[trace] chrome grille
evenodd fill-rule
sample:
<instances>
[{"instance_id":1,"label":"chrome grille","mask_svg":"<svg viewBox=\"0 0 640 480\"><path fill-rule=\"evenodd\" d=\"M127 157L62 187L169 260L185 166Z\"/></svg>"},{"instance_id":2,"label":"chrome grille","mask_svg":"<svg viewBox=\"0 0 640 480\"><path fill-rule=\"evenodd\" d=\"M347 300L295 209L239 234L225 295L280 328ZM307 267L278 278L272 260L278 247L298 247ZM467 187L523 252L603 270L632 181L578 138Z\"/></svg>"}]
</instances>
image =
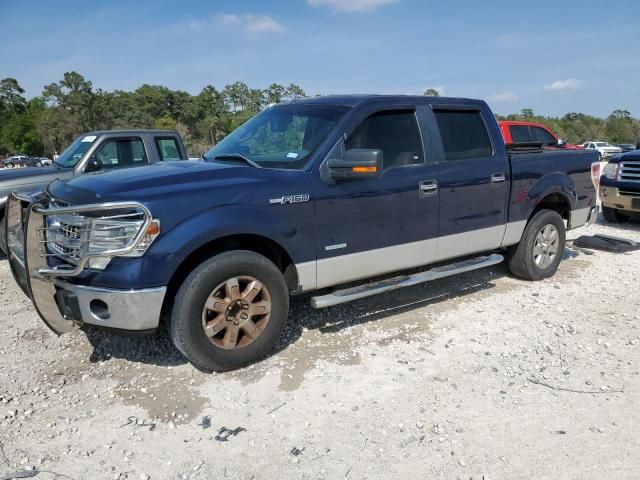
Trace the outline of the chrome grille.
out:
<instances>
[{"instance_id":1,"label":"chrome grille","mask_svg":"<svg viewBox=\"0 0 640 480\"><path fill-rule=\"evenodd\" d=\"M89 242L89 231L88 224L84 218L80 216L70 215L46 216L46 242L50 254L58 257L76 266L83 254L83 247Z\"/></svg>"},{"instance_id":2,"label":"chrome grille","mask_svg":"<svg viewBox=\"0 0 640 480\"><path fill-rule=\"evenodd\" d=\"M76 213L53 214L45 216L45 241L47 249L42 253L46 256L55 257L64 262L75 266L79 265L80 261L88 254L89 244L100 245L100 236L107 232L112 232L129 227L136 222L142 223L146 219L144 212L138 209L124 208L126 209L98 210L84 214ZM110 236L110 240L128 239L128 236L115 234ZM60 201L53 201L50 206L54 208L68 208L66 205L62 206ZM104 221L111 222L105 226Z\"/></svg>"},{"instance_id":3,"label":"chrome grille","mask_svg":"<svg viewBox=\"0 0 640 480\"><path fill-rule=\"evenodd\" d=\"M619 181L636 182L640 182L640 161L624 161L620 163Z\"/></svg>"}]
</instances>

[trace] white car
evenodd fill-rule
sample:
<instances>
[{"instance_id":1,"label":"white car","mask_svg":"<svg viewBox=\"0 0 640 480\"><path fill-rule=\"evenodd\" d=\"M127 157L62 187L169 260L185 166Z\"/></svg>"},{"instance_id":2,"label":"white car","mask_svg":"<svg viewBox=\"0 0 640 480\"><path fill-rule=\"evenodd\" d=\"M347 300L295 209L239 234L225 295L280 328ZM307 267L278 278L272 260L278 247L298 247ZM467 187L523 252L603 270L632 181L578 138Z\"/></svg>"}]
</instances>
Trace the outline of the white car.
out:
<instances>
[{"instance_id":1,"label":"white car","mask_svg":"<svg viewBox=\"0 0 640 480\"><path fill-rule=\"evenodd\" d=\"M618 154L622 153L622 149L614 146L606 142L595 141L593 142L586 142L582 144L583 148L597 150L600 154L600 161L606 160Z\"/></svg>"}]
</instances>

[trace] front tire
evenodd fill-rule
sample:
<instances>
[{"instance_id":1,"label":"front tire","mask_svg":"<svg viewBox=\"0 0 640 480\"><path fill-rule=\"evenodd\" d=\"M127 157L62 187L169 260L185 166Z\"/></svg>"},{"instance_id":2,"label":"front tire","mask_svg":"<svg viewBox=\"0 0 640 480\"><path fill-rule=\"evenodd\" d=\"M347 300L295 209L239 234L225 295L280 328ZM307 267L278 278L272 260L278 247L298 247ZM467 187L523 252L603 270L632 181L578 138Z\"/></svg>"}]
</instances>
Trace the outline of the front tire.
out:
<instances>
[{"instance_id":1,"label":"front tire","mask_svg":"<svg viewBox=\"0 0 640 480\"><path fill-rule=\"evenodd\" d=\"M238 250L216 255L197 267L185 280L176 295L170 322L170 335L175 345L197 368L207 371L226 371L244 367L266 356L272 348L280 335L288 315L289 297L287 286L281 271L270 260L254 252Z\"/></svg>"},{"instance_id":2,"label":"front tire","mask_svg":"<svg viewBox=\"0 0 640 480\"><path fill-rule=\"evenodd\" d=\"M623 214L619 211L613 208L603 206L602 208L603 216L607 222L614 223L623 223L629 220L630 216Z\"/></svg>"},{"instance_id":3,"label":"front tire","mask_svg":"<svg viewBox=\"0 0 640 480\"><path fill-rule=\"evenodd\" d=\"M547 209L538 211L528 223L521 238L520 243L510 249L508 266L511 272L515 275L528 280L541 280L553 276L556 272L564 251L566 236L564 220L557 212Z\"/></svg>"}]
</instances>

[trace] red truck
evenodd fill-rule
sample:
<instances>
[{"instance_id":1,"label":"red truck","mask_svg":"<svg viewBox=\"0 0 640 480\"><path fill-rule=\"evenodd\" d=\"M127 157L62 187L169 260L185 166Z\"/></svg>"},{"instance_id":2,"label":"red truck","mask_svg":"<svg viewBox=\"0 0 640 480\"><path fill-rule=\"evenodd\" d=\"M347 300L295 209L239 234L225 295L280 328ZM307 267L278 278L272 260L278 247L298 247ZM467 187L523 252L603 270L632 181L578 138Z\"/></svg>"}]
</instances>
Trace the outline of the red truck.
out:
<instances>
[{"instance_id":1,"label":"red truck","mask_svg":"<svg viewBox=\"0 0 640 480\"><path fill-rule=\"evenodd\" d=\"M539 123L522 121L500 121L499 125L505 144L533 142L542 142L545 148L583 149L583 147L573 144L566 143L556 135L547 127Z\"/></svg>"}]
</instances>

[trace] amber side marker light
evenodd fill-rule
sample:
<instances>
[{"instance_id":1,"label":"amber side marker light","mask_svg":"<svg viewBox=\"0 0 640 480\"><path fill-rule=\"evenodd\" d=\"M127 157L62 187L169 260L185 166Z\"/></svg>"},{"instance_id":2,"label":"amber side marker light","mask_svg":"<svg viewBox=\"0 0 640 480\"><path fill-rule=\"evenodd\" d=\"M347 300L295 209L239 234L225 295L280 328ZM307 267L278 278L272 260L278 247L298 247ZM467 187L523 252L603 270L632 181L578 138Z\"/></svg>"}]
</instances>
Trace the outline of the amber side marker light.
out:
<instances>
[{"instance_id":1,"label":"amber side marker light","mask_svg":"<svg viewBox=\"0 0 640 480\"><path fill-rule=\"evenodd\" d=\"M377 167L373 166L356 166L351 169L355 173L373 173L377 172Z\"/></svg>"},{"instance_id":2,"label":"amber side marker light","mask_svg":"<svg viewBox=\"0 0 640 480\"><path fill-rule=\"evenodd\" d=\"M147 236L148 235L154 236L159 234L160 232L160 226L158 221L154 220L149 226L146 232Z\"/></svg>"}]
</instances>

